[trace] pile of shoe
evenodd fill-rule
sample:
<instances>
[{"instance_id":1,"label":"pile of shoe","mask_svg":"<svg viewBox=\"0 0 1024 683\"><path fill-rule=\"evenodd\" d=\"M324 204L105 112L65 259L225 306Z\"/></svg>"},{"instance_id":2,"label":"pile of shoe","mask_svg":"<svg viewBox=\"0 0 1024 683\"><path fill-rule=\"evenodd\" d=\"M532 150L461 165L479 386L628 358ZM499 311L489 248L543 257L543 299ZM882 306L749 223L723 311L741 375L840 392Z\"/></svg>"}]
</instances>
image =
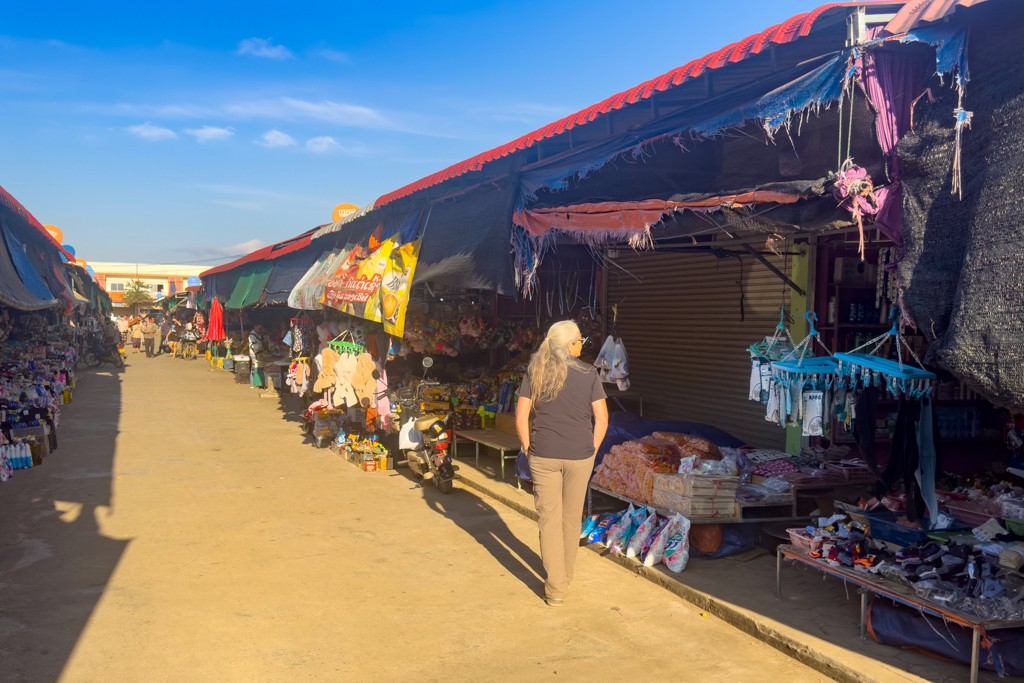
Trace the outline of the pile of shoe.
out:
<instances>
[{"instance_id":1,"label":"pile of shoe","mask_svg":"<svg viewBox=\"0 0 1024 683\"><path fill-rule=\"evenodd\" d=\"M927 598L946 607L975 614L983 618L1015 619L1024 618L1024 577L1015 569L1001 565L999 553L986 552L982 544L950 542L946 544L931 541L921 546L909 546L897 552L890 567L881 567L880 573L892 579L894 574L903 578L906 585L910 585L919 597Z\"/></svg>"}]
</instances>

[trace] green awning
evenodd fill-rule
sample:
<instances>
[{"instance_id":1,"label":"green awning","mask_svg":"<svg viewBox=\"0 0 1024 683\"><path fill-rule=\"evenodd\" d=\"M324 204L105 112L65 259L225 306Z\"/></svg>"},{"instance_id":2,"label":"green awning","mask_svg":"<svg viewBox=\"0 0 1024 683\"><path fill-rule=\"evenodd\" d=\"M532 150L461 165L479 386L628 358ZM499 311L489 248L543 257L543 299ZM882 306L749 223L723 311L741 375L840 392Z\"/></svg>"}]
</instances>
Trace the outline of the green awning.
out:
<instances>
[{"instance_id":1,"label":"green awning","mask_svg":"<svg viewBox=\"0 0 1024 683\"><path fill-rule=\"evenodd\" d=\"M257 303L262 296L265 286L273 268L273 261L260 261L242 265L238 270L237 279L233 278L232 292L228 302L224 304L224 309L240 309Z\"/></svg>"}]
</instances>

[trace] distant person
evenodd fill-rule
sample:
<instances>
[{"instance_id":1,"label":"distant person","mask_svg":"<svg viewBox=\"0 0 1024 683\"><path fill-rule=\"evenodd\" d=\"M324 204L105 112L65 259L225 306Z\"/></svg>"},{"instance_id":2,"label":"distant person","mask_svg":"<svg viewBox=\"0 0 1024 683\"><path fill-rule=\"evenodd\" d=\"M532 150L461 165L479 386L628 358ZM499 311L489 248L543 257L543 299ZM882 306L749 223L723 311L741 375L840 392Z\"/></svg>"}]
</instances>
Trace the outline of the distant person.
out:
<instances>
[{"instance_id":1,"label":"distant person","mask_svg":"<svg viewBox=\"0 0 1024 683\"><path fill-rule=\"evenodd\" d=\"M172 355L172 357L176 357L177 353L178 341L179 343L181 332L181 324L172 319L171 324L171 328L166 336L167 344Z\"/></svg>"},{"instance_id":2,"label":"distant person","mask_svg":"<svg viewBox=\"0 0 1024 683\"><path fill-rule=\"evenodd\" d=\"M127 337L129 326L129 322L127 316L123 316L125 317L118 318L116 322L118 330L121 336L122 343L127 343Z\"/></svg>"},{"instance_id":3,"label":"distant person","mask_svg":"<svg viewBox=\"0 0 1024 683\"><path fill-rule=\"evenodd\" d=\"M251 331L248 338L248 354L250 358L250 386L254 388L258 386L256 380L257 369L262 367L262 359L268 349L268 342L264 335L265 330L263 324L257 324Z\"/></svg>"},{"instance_id":4,"label":"distant person","mask_svg":"<svg viewBox=\"0 0 1024 683\"><path fill-rule=\"evenodd\" d=\"M133 350L133 353L137 354L141 352L142 341L143 335L142 331L143 321L137 318L133 320L130 328L130 332Z\"/></svg>"},{"instance_id":5,"label":"distant person","mask_svg":"<svg viewBox=\"0 0 1024 683\"><path fill-rule=\"evenodd\" d=\"M142 332L144 340L144 347L147 358L154 358L154 345L159 332L159 328L156 324L154 319L151 315L142 326Z\"/></svg>"},{"instance_id":6,"label":"distant person","mask_svg":"<svg viewBox=\"0 0 1024 683\"><path fill-rule=\"evenodd\" d=\"M160 326L160 339L157 345L159 353L163 353L165 344L163 343L168 340L168 338L173 326L173 322L170 316L164 316Z\"/></svg>"},{"instance_id":7,"label":"distant person","mask_svg":"<svg viewBox=\"0 0 1024 683\"><path fill-rule=\"evenodd\" d=\"M533 355L520 389L516 412L516 427L523 449L527 455L534 488L535 505L538 512L541 557L545 573L545 602L551 606L561 606L573 576L580 537L580 520L596 453L606 433L608 422L606 396L596 368L578 361L584 342L576 322L562 321L552 325L540 347Z\"/></svg>"}]
</instances>

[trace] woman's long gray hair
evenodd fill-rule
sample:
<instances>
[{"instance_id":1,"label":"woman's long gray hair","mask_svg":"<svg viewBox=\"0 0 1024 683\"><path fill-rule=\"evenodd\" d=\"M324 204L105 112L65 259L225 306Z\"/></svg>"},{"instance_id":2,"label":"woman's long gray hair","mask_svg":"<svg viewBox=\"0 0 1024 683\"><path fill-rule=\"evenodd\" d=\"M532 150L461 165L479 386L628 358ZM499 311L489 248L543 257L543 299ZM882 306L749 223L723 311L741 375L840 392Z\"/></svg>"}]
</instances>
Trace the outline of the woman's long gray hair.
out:
<instances>
[{"instance_id":1,"label":"woman's long gray hair","mask_svg":"<svg viewBox=\"0 0 1024 683\"><path fill-rule=\"evenodd\" d=\"M580 333L577 323L571 321L559 321L550 327L545 339L532 357L528 369L533 401L537 403L553 400L563 389L570 366L582 364L569 354L568 345L577 339Z\"/></svg>"}]
</instances>

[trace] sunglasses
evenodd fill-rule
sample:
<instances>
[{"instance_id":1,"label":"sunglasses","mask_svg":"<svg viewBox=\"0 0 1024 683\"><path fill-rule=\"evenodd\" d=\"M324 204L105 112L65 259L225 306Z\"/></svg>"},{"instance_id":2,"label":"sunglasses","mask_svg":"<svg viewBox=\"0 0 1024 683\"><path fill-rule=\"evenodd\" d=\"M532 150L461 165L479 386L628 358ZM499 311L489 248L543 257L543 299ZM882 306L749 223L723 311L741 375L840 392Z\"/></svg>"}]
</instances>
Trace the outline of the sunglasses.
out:
<instances>
[{"instance_id":1,"label":"sunglasses","mask_svg":"<svg viewBox=\"0 0 1024 683\"><path fill-rule=\"evenodd\" d=\"M583 336L585 337L581 337L578 341L581 345L582 346L586 344L589 340L589 336Z\"/></svg>"}]
</instances>

